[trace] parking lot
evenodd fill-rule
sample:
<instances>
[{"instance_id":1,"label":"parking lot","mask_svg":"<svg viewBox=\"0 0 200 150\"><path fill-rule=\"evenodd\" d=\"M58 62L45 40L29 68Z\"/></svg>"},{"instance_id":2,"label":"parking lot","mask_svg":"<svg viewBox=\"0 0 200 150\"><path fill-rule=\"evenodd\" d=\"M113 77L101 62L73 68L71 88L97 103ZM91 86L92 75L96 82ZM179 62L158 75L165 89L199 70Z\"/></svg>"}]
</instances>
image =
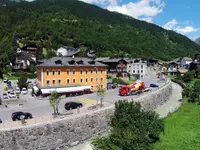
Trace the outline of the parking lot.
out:
<instances>
[{"instance_id":1,"label":"parking lot","mask_svg":"<svg viewBox=\"0 0 200 150\"><path fill-rule=\"evenodd\" d=\"M13 112L20 111L32 113L33 117L39 117L47 115L51 115L53 113L53 109L50 106L48 97L44 98L40 97L32 97L31 95L31 91L29 91L26 95L20 94L20 96L19 100L14 100L8 104L6 105L9 107L1 106L0 107L0 118L1 118L3 122L11 121L11 115ZM100 99L97 95L97 93L91 93L93 94L88 94L79 96L69 97L61 96L61 101L59 107L59 111L61 112L65 111L64 107L65 103L71 101L75 101L83 103L83 105L90 105L100 103ZM106 91L104 98L104 102L112 104L119 100L128 99L133 99L139 96L140 95L126 96L119 96L119 90L118 88ZM151 83L156 83L159 85L165 84L163 83L159 83L157 82L158 80L154 72L152 72L144 81L147 87ZM1 96L3 92L4 94L4 88L6 84L2 82L1 81L0 86ZM17 85L17 81L12 81L12 84L15 88ZM21 103L24 105L19 105ZM152 89L155 90L157 89Z\"/></svg>"}]
</instances>

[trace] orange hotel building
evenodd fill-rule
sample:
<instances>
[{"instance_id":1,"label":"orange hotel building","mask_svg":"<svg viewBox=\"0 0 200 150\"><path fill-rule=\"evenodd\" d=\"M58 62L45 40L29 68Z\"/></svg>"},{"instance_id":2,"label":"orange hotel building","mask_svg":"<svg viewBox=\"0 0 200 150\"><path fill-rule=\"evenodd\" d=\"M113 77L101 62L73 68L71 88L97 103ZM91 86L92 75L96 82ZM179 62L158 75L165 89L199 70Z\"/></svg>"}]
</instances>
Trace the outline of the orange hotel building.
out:
<instances>
[{"instance_id":1,"label":"orange hotel building","mask_svg":"<svg viewBox=\"0 0 200 150\"><path fill-rule=\"evenodd\" d=\"M68 57L54 57L47 60L46 60L41 64L37 66L37 85L44 88L47 87L61 87L77 85L91 86L94 92L97 88L99 86L106 88L107 83L106 76L107 76L106 69L106 65L88 58L82 57L74 57L76 58Z\"/></svg>"}]
</instances>

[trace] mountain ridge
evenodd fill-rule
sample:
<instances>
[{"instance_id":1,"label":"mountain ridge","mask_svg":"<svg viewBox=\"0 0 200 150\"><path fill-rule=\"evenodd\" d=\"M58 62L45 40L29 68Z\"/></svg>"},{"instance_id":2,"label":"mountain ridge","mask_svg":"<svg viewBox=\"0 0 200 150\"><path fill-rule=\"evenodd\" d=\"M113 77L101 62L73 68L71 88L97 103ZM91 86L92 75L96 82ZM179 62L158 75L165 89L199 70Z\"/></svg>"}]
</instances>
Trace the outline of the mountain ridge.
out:
<instances>
[{"instance_id":1,"label":"mountain ridge","mask_svg":"<svg viewBox=\"0 0 200 150\"><path fill-rule=\"evenodd\" d=\"M191 56L200 50L200 46L195 43L186 37L173 31L166 30L159 26L143 21L138 20L126 15L106 10L99 7L75 0L38 0L31 2L23 2L25 1L17 2L5 1L6 7L0 6L0 28L2 28L2 32L0 33L0 37L5 41L11 40L14 32L16 32L17 36L24 39L23 43L34 42L47 49L53 48L56 49L60 46L67 45L77 47L84 47L87 49L92 49L96 51L97 56L124 57L159 58L158 59L168 60L183 56ZM4 53L10 57L5 50ZM0 52L2 51L0 42Z\"/></svg>"}]
</instances>

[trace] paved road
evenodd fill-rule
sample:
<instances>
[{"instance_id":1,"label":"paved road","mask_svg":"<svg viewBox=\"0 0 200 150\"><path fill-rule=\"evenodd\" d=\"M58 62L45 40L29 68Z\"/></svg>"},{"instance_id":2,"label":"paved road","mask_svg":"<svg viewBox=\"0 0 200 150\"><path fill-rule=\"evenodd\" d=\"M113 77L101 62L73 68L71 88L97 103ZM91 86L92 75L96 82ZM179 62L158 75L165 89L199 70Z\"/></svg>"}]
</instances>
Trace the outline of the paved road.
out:
<instances>
[{"instance_id":1,"label":"paved road","mask_svg":"<svg viewBox=\"0 0 200 150\"><path fill-rule=\"evenodd\" d=\"M4 122L9 121L11 121L11 114L16 111L20 111L29 112L33 114L33 116L38 117L52 114L53 111L49 103L48 98L36 98L31 96L30 93L26 95L21 95L20 98L23 102L23 106L19 106L17 101L16 100L16 104L12 104L8 105L8 108L3 107L5 106L0 106L0 117ZM85 104L92 104L97 103L97 101L99 98L96 93L91 93L93 94L89 94L80 96L72 97L67 97L69 98L62 97L61 104L60 102L59 108L60 112L63 112L64 110L64 104L68 101L77 101L81 102ZM119 100L121 99L125 99L139 97L137 96L132 96L122 97L118 95L118 90L120 89L116 89L112 90L109 90L106 92L104 100L108 103L114 103ZM144 81L146 86L149 86L150 83L157 83L156 73L151 71L149 71L148 76L145 77ZM0 85L0 89L2 93L4 86L4 83L1 83ZM162 84L164 83L160 83L158 84Z\"/></svg>"},{"instance_id":2,"label":"paved road","mask_svg":"<svg viewBox=\"0 0 200 150\"><path fill-rule=\"evenodd\" d=\"M178 84L174 83L172 83L172 94L170 98L167 102L162 105L158 106L155 110L160 116L160 117L164 117L168 115L168 113L171 113L175 111L180 107L181 103L179 100L182 99L182 94L181 96L182 89ZM69 148L63 148L63 150L92 150L91 142L92 141L88 140L83 143L79 144L76 146Z\"/></svg>"}]
</instances>

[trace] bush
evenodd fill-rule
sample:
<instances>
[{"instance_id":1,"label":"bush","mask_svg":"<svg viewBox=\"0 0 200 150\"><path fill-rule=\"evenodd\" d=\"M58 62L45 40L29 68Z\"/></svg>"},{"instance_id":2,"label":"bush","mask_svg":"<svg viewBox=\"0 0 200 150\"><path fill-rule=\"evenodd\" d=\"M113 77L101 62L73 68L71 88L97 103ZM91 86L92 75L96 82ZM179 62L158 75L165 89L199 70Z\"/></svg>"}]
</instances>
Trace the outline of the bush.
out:
<instances>
[{"instance_id":1,"label":"bush","mask_svg":"<svg viewBox=\"0 0 200 150\"><path fill-rule=\"evenodd\" d=\"M113 78L113 83L125 85L127 85L129 84L120 78Z\"/></svg>"},{"instance_id":2,"label":"bush","mask_svg":"<svg viewBox=\"0 0 200 150\"><path fill-rule=\"evenodd\" d=\"M182 80L185 82L189 82L192 81L192 80L195 76L195 71L187 71L189 72L185 73L183 77L182 76Z\"/></svg>"},{"instance_id":3,"label":"bush","mask_svg":"<svg viewBox=\"0 0 200 150\"><path fill-rule=\"evenodd\" d=\"M22 89L22 88L26 88L26 90L28 86L27 81L27 77L23 76L22 76L18 78L18 83L17 83L19 88Z\"/></svg>"},{"instance_id":4,"label":"bush","mask_svg":"<svg viewBox=\"0 0 200 150\"><path fill-rule=\"evenodd\" d=\"M96 150L140 150L144 149L147 150L151 149L153 145L152 144L159 140L159 136L160 134L164 129L163 119L159 119L159 115L152 111L145 111L141 109L141 105L139 103L124 101L120 101L116 103L115 104L115 110L114 115L111 119L110 125L111 127L110 134L106 137L100 137L94 140L92 143L95 147Z\"/></svg>"},{"instance_id":5,"label":"bush","mask_svg":"<svg viewBox=\"0 0 200 150\"><path fill-rule=\"evenodd\" d=\"M6 87L8 86L4 87L4 91L7 92L8 91L8 87Z\"/></svg>"}]
</instances>

